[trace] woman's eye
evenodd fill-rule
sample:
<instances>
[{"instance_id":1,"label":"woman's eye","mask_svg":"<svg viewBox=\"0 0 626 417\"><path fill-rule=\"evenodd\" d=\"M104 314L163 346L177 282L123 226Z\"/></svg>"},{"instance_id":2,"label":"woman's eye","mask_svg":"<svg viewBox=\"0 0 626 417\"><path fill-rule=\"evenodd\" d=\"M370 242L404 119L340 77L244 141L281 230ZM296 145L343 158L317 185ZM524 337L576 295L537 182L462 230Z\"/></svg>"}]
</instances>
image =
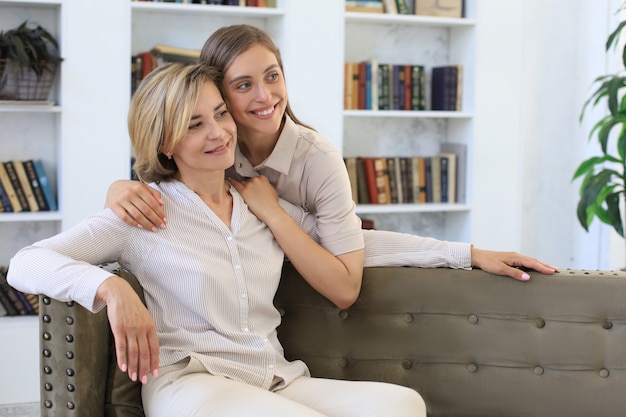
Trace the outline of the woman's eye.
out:
<instances>
[{"instance_id":1,"label":"woman's eye","mask_svg":"<svg viewBox=\"0 0 626 417\"><path fill-rule=\"evenodd\" d=\"M237 86L237 89L245 89L249 88L251 84L249 82L245 82L240 84Z\"/></svg>"},{"instance_id":2,"label":"woman's eye","mask_svg":"<svg viewBox=\"0 0 626 417\"><path fill-rule=\"evenodd\" d=\"M200 122L193 124L189 125L188 129L190 130L194 130L200 127L201 125L201 123Z\"/></svg>"},{"instance_id":3,"label":"woman's eye","mask_svg":"<svg viewBox=\"0 0 626 417\"><path fill-rule=\"evenodd\" d=\"M218 113L217 112L216 118L218 119L222 119L229 113L227 112L229 111L226 110L222 111Z\"/></svg>"},{"instance_id":4,"label":"woman's eye","mask_svg":"<svg viewBox=\"0 0 626 417\"><path fill-rule=\"evenodd\" d=\"M276 81L279 77L279 74L277 73L273 73L268 76L268 79L272 81Z\"/></svg>"}]
</instances>

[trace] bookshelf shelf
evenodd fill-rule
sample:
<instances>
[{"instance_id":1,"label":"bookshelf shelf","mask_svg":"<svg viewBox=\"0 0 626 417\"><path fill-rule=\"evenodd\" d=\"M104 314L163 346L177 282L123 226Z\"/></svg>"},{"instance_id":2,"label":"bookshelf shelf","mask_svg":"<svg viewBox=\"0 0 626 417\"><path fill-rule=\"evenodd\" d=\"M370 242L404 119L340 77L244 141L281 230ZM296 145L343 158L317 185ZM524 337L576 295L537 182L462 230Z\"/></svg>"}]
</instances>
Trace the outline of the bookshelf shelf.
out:
<instances>
[{"instance_id":1,"label":"bookshelf shelf","mask_svg":"<svg viewBox=\"0 0 626 417\"><path fill-rule=\"evenodd\" d=\"M21 102L5 101L0 101L0 112L18 113L22 112L35 113L61 113L61 107L57 105L50 103L41 103L41 104Z\"/></svg>"},{"instance_id":2,"label":"bookshelf shelf","mask_svg":"<svg viewBox=\"0 0 626 417\"><path fill-rule=\"evenodd\" d=\"M450 18L408 15L391 14L381 13L371 13L345 12L345 18L347 23L368 23L402 25L414 25L436 27L444 27L448 28L457 27L471 27L475 25L474 19L460 18Z\"/></svg>"},{"instance_id":3,"label":"bookshelf shelf","mask_svg":"<svg viewBox=\"0 0 626 417\"><path fill-rule=\"evenodd\" d=\"M23 222L54 222L62 220L62 214L58 211L49 211L45 212L31 212L9 213L0 213L0 223Z\"/></svg>"},{"instance_id":4,"label":"bookshelf shelf","mask_svg":"<svg viewBox=\"0 0 626 417\"><path fill-rule=\"evenodd\" d=\"M381 204L359 205L356 206L356 210L357 214L383 214L406 213L427 213L450 212L465 212L470 211L470 206L466 204L429 204Z\"/></svg>"},{"instance_id":5,"label":"bookshelf shelf","mask_svg":"<svg viewBox=\"0 0 626 417\"><path fill-rule=\"evenodd\" d=\"M397 110L385 110L381 111L363 110L344 110L344 117L351 117L382 118L386 117L393 118L414 118L437 119L469 119L473 118L473 114L469 112L436 111L419 111Z\"/></svg>"},{"instance_id":6,"label":"bookshelf shelf","mask_svg":"<svg viewBox=\"0 0 626 417\"><path fill-rule=\"evenodd\" d=\"M59 7L63 2L63 0L0 0L0 5L5 6L40 6Z\"/></svg>"},{"instance_id":7,"label":"bookshelf shelf","mask_svg":"<svg viewBox=\"0 0 626 417\"><path fill-rule=\"evenodd\" d=\"M216 5L186 4L167 3L151 2L138 2L132 1L131 8L135 13L152 12L163 12L194 15L200 14L204 14L216 16L221 16L257 17L262 16L274 17L284 15L284 10L277 8L251 7Z\"/></svg>"}]
</instances>

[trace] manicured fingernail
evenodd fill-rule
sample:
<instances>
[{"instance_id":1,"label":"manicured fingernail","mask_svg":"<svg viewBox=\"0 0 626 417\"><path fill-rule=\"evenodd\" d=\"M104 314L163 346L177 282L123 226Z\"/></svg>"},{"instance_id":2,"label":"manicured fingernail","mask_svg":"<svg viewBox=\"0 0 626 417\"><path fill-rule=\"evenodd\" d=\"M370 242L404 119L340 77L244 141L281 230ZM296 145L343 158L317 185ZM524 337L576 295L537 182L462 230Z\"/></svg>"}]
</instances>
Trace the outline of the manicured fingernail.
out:
<instances>
[{"instance_id":1,"label":"manicured fingernail","mask_svg":"<svg viewBox=\"0 0 626 417\"><path fill-rule=\"evenodd\" d=\"M122 364L121 366L121 370L122 372L126 372L127 368L127 365L126 364Z\"/></svg>"},{"instance_id":2,"label":"manicured fingernail","mask_svg":"<svg viewBox=\"0 0 626 417\"><path fill-rule=\"evenodd\" d=\"M146 384L147 382L147 375L144 375L141 380L142 385L143 384Z\"/></svg>"},{"instance_id":3,"label":"manicured fingernail","mask_svg":"<svg viewBox=\"0 0 626 417\"><path fill-rule=\"evenodd\" d=\"M137 381L137 374L135 371L133 374L132 372L131 379L133 381Z\"/></svg>"},{"instance_id":4,"label":"manicured fingernail","mask_svg":"<svg viewBox=\"0 0 626 417\"><path fill-rule=\"evenodd\" d=\"M143 228L143 225L139 224L136 226L141 229Z\"/></svg>"},{"instance_id":5,"label":"manicured fingernail","mask_svg":"<svg viewBox=\"0 0 626 417\"><path fill-rule=\"evenodd\" d=\"M529 274L525 273L522 276L522 280L526 281L530 279L530 278Z\"/></svg>"}]
</instances>

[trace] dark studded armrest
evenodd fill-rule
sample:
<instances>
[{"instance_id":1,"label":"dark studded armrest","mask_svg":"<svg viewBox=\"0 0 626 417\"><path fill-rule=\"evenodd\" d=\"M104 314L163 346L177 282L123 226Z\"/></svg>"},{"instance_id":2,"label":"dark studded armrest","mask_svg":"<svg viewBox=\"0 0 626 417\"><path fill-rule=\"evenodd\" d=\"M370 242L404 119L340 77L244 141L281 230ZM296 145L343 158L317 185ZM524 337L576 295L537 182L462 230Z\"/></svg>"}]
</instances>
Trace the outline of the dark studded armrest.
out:
<instances>
[{"instance_id":1,"label":"dark studded armrest","mask_svg":"<svg viewBox=\"0 0 626 417\"><path fill-rule=\"evenodd\" d=\"M144 417L140 396L140 384L131 381L117 366L112 337L105 309L95 314L72 302L66 303L40 295L40 302L41 392L41 417L75 416L80 417ZM105 267L128 280L138 293L142 295L141 289L133 276L125 271L115 269L114 265Z\"/></svg>"}]
</instances>

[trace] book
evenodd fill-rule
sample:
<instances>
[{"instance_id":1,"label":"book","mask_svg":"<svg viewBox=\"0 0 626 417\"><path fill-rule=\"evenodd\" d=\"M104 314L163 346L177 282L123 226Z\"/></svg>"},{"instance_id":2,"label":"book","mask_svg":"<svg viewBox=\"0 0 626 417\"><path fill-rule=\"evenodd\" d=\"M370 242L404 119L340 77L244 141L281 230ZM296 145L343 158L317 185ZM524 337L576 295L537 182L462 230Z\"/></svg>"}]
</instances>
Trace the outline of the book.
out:
<instances>
[{"instance_id":1,"label":"book","mask_svg":"<svg viewBox=\"0 0 626 417\"><path fill-rule=\"evenodd\" d=\"M406 15L410 14L410 11L407 0L396 0L396 2L397 10L398 14L402 14Z\"/></svg>"},{"instance_id":2,"label":"book","mask_svg":"<svg viewBox=\"0 0 626 417\"><path fill-rule=\"evenodd\" d=\"M397 3L396 5L396 0L383 0L384 12L390 14L398 14Z\"/></svg>"},{"instance_id":3,"label":"book","mask_svg":"<svg viewBox=\"0 0 626 417\"><path fill-rule=\"evenodd\" d=\"M464 16L463 4L463 0L415 0L415 9L414 13L417 15L436 16L441 17L460 18Z\"/></svg>"},{"instance_id":4,"label":"book","mask_svg":"<svg viewBox=\"0 0 626 417\"><path fill-rule=\"evenodd\" d=\"M374 158L370 157L362 158L364 166L364 169L367 187L368 190L369 204L379 204L379 190L377 186L376 168L375 165Z\"/></svg>"},{"instance_id":5,"label":"book","mask_svg":"<svg viewBox=\"0 0 626 417\"><path fill-rule=\"evenodd\" d=\"M149 51L157 67L169 62L190 62L195 63L199 62L200 54L200 50L184 48L162 44L157 44Z\"/></svg>"},{"instance_id":6,"label":"book","mask_svg":"<svg viewBox=\"0 0 626 417\"><path fill-rule=\"evenodd\" d=\"M457 155L452 152L440 152L438 156L440 157L441 175L441 186L442 202L449 203L456 203L456 198L457 190L456 192L457 175L456 171L457 165Z\"/></svg>"},{"instance_id":7,"label":"book","mask_svg":"<svg viewBox=\"0 0 626 417\"><path fill-rule=\"evenodd\" d=\"M359 204L370 204L370 200L367 181L364 164L364 159L360 157L356 157L356 161L357 175L358 201Z\"/></svg>"},{"instance_id":8,"label":"book","mask_svg":"<svg viewBox=\"0 0 626 417\"><path fill-rule=\"evenodd\" d=\"M27 160L23 161L24 168L32 189L38 206L41 211L49 211L49 207L45 197L35 170L34 163L32 159Z\"/></svg>"},{"instance_id":9,"label":"book","mask_svg":"<svg viewBox=\"0 0 626 417\"><path fill-rule=\"evenodd\" d=\"M27 307L17 293L18 291L9 285L6 279L6 267L0 267L0 289L10 300L17 313L13 315L25 315L29 314Z\"/></svg>"},{"instance_id":10,"label":"book","mask_svg":"<svg viewBox=\"0 0 626 417\"><path fill-rule=\"evenodd\" d=\"M5 312L6 310L6 315L11 316L15 316L20 314L17 308L14 304L14 303L2 287L0 287L0 303L4 308ZM0 278L0 282L2 280L1 276Z\"/></svg>"},{"instance_id":11,"label":"book","mask_svg":"<svg viewBox=\"0 0 626 417\"><path fill-rule=\"evenodd\" d=\"M399 157L400 174L401 180L402 199L401 203L409 204L414 202L413 191L413 180L412 161L412 157Z\"/></svg>"},{"instance_id":12,"label":"book","mask_svg":"<svg viewBox=\"0 0 626 417\"><path fill-rule=\"evenodd\" d=\"M386 157L387 164L389 187L389 203L393 204L397 204L401 201L400 190L400 182L398 166L397 161L395 157Z\"/></svg>"},{"instance_id":13,"label":"book","mask_svg":"<svg viewBox=\"0 0 626 417\"><path fill-rule=\"evenodd\" d=\"M426 172L425 157L412 157L413 184L414 203L426 203Z\"/></svg>"},{"instance_id":14,"label":"book","mask_svg":"<svg viewBox=\"0 0 626 417\"><path fill-rule=\"evenodd\" d=\"M430 202L435 203L442 203L441 192L441 173L440 156L434 156L430 158L430 180L431 194L431 198Z\"/></svg>"},{"instance_id":15,"label":"book","mask_svg":"<svg viewBox=\"0 0 626 417\"><path fill-rule=\"evenodd\" d=\"M382 0L345 0L345 11L350 12L376 13L382 13L384 12Z\"/></svg>"},{"instance_id":16,"label":"book","mask_svg":"<svg viewBox=\"0 0 626 417\"><path fill-rule=\"evenodd\" d=\"M376 180L376 187L378 191L378 204L390 204L390 187L389 174L387 162L387 158L383 157L379 157L374 159L374 163Z\"/></svg>"},{"instance_id":17,"label":"book","mask_svg":"<svg viewBox=\"0 0 626 417\"><path fill-rule=\"evenodd\" d=\"M12 206L8 198L8 197L1 180L0 183L0 201L2 204L3 208L3 212L12 212L13 210Z\"/></svg>"},{"instance_id":18,"label":"book","mask_svg":"<svg viewBox=\"0 0 626 417\"><path fill-rule=\"evenodd\" d=\"M389 81L392 78L391 73L391 69L390 65L386 64L379 64L378 85L378 106L379 110L391 110L391 98L390 85L393 83Z\"/></svg>"},{"instance_id":19,"label":"book","mask_svg":"<svg viewBox=\"0 0 626 417\"><path fill-rule=\"evenodd\" d=\"M30 181L28 177L24 166L23 161L17 160L13 161L14 168L16 172L21 186L24 191L29 208L30 212L38 212L40 209L36 198Z\"/></svg>"},{"instance_id":20,"label":"book","mask_svg":"<svg viewBox=\"0 0 626 417\"><path fill-rule=\"evenodd\" d=\"M355 203L355 204L359 202L358 195L358 185L357 164L356 157L345 157L344 160L349 177L352 195L352 199Z\"/></svg>"},{"instance_id":21,"label":"book","mask_svg":"<svg viewBox=\"0 0 626 417\"><path fill-rule=\"evenodd\" d=\"M43 161L39 159L34 159L33 163L39 182L47 203L50 211L54 211L58 210L57 202L53 192L44 167Z\"/></svg>"},{"instance_id":22,"label":"book","mask_svg":"<svg viewBox=\"0 0 626 417\"><path fill-rule=\"evenodd\" d=\"M455 190L456 188L455 202L460 203L466 203L467 200L466 195L466 189L467 145L460 143L443 143L441 146L441 152L455 154L456 164L454 176L455 178Z\"/></svg>"},{"instance_id":23,"label":"book","mask_svg":"<svg viewBox=\"0 0 626 417\"><path fill-rule=\"evenodd\" d=\"M431 91L431 110L456 111L461 111L462 72L462 67L459 65L447 65L432 68Z\"/></svg>"},{"instance_id":24,"label":"book","mask_svg":"<svg viewBox=\"0 0 626 417\"><path fill-rule=\"evenodd\" d=\"M411 110L426 110L425 95L425 72L424 66L420 65L411 65L411 83L412 88L411 95Z\"/></svg>"},{"instance_id":25,"label":"book","mask_svg":"<svg viewBox=\"0 0 626 417\"><path fill-rule=\"evenodd\" d=\"M27 199L23 189L21 185L14 165L12 160L3 162L4 167L14 191L22 211L29 211L29 207Z\"/></svg>"},{"instance_id":26,"label":"book","mask_svg":"<svg viewBox=\"0 0 626 417\"><path fill-rule=\"evenodd\" d=\"M10 203L13 212L22 212L22 207L18 199L11 181L5 168L3 163L0 163L0 182L2 183L4 191Z\"/></svg>"}]
</instances>

